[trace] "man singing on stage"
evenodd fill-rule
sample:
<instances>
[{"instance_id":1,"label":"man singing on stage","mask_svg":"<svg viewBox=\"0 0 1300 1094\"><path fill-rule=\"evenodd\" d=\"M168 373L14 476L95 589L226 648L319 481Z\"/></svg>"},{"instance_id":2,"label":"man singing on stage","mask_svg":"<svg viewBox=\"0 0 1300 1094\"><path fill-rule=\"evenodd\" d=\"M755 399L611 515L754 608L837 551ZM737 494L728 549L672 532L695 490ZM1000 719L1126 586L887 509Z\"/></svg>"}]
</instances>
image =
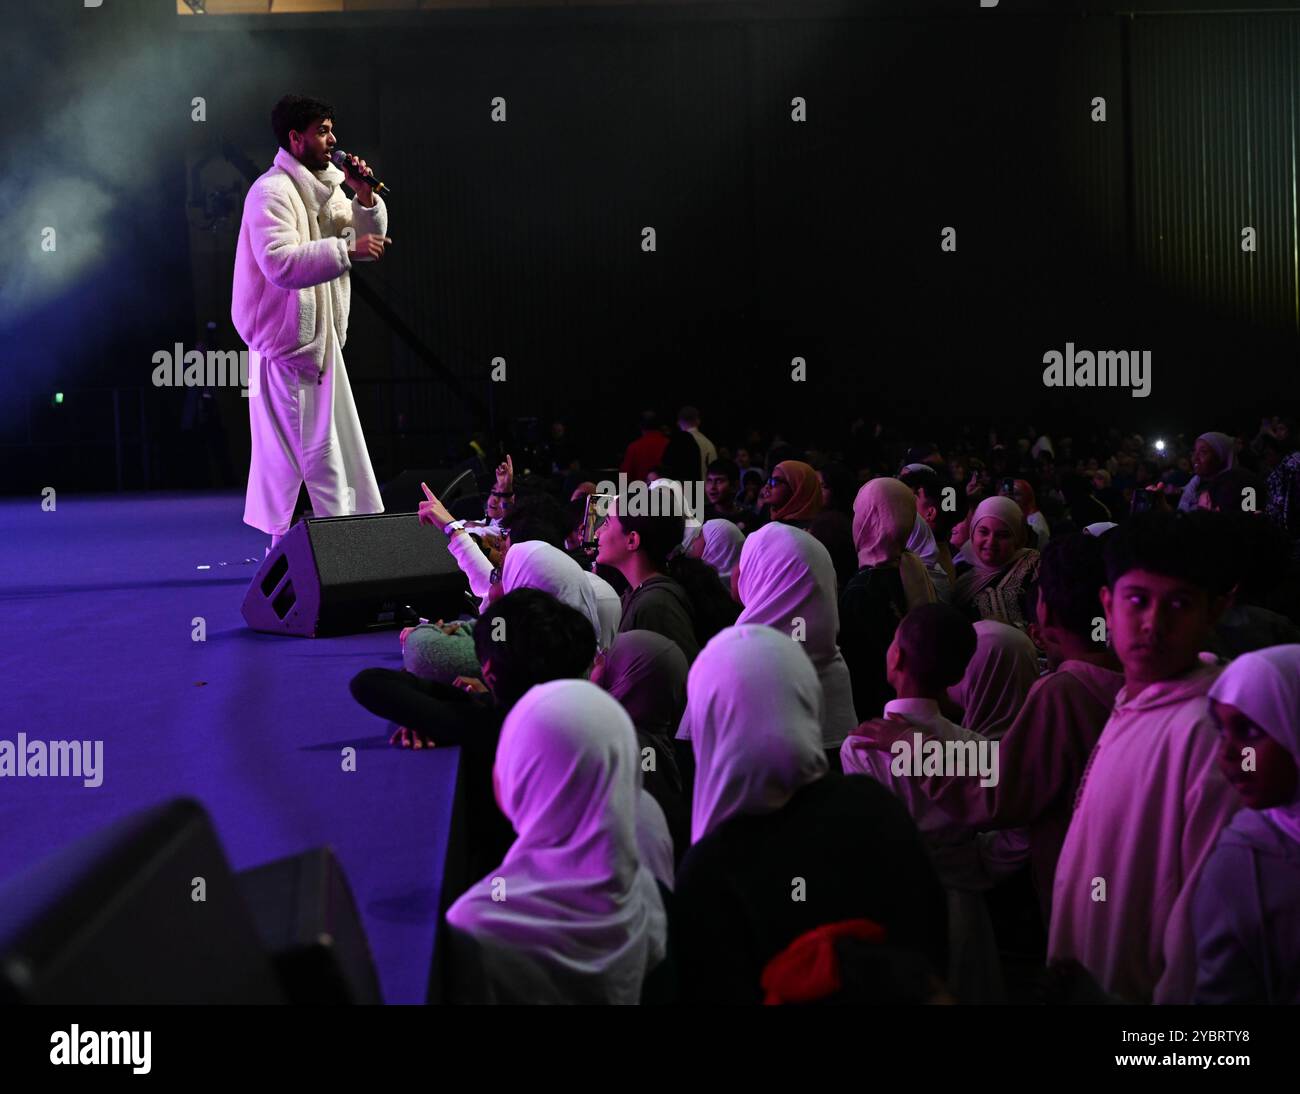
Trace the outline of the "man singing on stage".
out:
<instances>
[{"instance_id":1,"label":"man singing on stage","mask_svg":"<svg viewBox=\"0 0 1300 1094\"><path fill-rule=\"evenodd\" d=\"M232 316L236 329L249 348L251 457L244 522L271 535L273 547L290 527L300 486L304 481L315 515L323 517L384 511L342 357L348 327L351 264L382 258L387 239L387 206L362 176L369 174L364 160L351 157L347 176L329 160L336 143L332 108L321 101L291 95L279 100L272 112L272 127L280 147L272 167L251 185L245 201L234 270ZM350 203L339 187L346 177L356 196Z\"/></svg>"}]
</instances>

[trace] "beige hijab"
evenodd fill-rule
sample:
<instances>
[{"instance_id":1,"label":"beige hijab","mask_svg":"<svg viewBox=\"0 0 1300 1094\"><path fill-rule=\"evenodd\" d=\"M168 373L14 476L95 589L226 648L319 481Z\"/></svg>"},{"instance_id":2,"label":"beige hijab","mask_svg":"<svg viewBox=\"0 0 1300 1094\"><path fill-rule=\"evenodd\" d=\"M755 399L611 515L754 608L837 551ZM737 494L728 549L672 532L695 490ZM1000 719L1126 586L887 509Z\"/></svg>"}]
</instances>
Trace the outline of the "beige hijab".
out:
<instances>
[{"instance_id":1,"label":"beige hijab","mask_svg":"<svg viewBox=\"0 0 1300 1094\"><path fill-rule=\"evenodd\" d=\"M971 568L959 578L955 597L957 604L966 603L990 584L998 580L1026 555L1030 553L1026 546L1027 528L1024 516L1019 506L1012 498L994 495L979 504L971 518L969 529L969 538L959 553L959 558L971 564ZM981 560L975 549L975 533L980 524L990 519L999 520L1010 529L1016 548L1009 560L999 566L991 566Z\"/></svg>"},{"instance_id":2,"label":"beige hijab","mask_svg":"<svg viewBox=\"0 0 1300 1094\"><path fill-rule=\"evenodd\" d=\"M1020 629L992 620L982 620L974 624L978 646L960 682L949 690L949 697L964 709L961 726L986 737L999 738L1009 728L1023 707L1029 691L1038 680L1037 651L1032 641Z\"/></svg>"},{"instance_id":3,"label":"beige hijab","mask_svg":"<svg viewBox=\"0 0 1300 1094\"><path fill-rule=\"evenodd\" d=\"M918 604L935 602L936 598L933 585L921 561L905 549L916 524L917 514L915 495L905 484L894 478L876 478L863 485L854 499L852 532L860 566L898 566L909 610Z\"/></svg>"}]
</instances>

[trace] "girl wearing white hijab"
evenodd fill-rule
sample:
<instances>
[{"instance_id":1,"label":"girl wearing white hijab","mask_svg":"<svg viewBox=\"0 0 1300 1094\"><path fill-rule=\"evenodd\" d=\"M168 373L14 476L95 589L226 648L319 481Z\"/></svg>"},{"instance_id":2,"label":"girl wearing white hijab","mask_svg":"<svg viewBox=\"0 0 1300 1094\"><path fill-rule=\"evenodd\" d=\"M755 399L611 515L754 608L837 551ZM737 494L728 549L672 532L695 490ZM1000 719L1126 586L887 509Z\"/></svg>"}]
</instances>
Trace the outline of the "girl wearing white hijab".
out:
<instances>
[{"instance_id":1,"label":"girl wearing white hijab","mask_svg":"<svg viewBox=\"0 0 1300 1094\"><path fill-rule=\"evenodd\" d=\"M1193 925L1197 941L1197 979L1193 1002L1300 1004L1300 778L1300 645L1292 644L1246 653L1231 662L1210 688L1211 709L1220 728L1220 770L1236 788L1245 805L1222 832L1203 869L1193 903Z\"/></svg>"},{"instance_id":2,"label":"girl wearing white hijab","mask_svg":"<svg viewBox=\"0 0 1300 1094\"><path fill-rule=\"evenodd\" d=\"M482 982L464 987L483 991L490 1002L553 1003L638 1003L646 974L662 961L666 952L666 914L654 879L639 858L636 832L638 801L636 737L630 720L614 698L587 681L562 680L536 686L512 709L503 726L493 773L498 802L519 836L498 869L471 887L447 912L448 924L473 937L481 964Z\"/></svg>"},{"instance_id":3,"label":"girl wearing white hijab","mask_svg":"<svg viewBox=\"0 0 1300 1094\"><path fill-rule=\"evenodd\" d=\"M807 531L775 521L746 537L735 576L736 593L743 607L736 624L763 624L775 628L802 649L811 661L824 692L822 724L823 748L833 756L833 764L838 770L840 745L859 723L854 712L851 677L836 640L839 629L836 574L828 550Z\"/></svg>"},{"instance_id":4,"label":"girl wearing white hijab","mask_svg":"<svg viewBox=\"0 0 1300 1094\"><path fill-rule=\"evenodd\" d=\"M874 780L831 773L822 745L822 690L809 658L772 627L743 624L723 630L708 643L690 669L684 725L694 740L697 764L692 813L692 846L678 871L674 910L674 946L683 1002L757 1003L763 999L761 980L764 967L793 941L817 926L865 917L884 926L891 945L919 951L941 974L947 963L945 899L915 827L903 806Z\"/></svg>"},{"instance_id":5,"label":"girl wearing white hijab","mask_svg":"<svg viewBox=\"0 0 1300 1094\"><path fill-rule=\"evenodd\" d=\"M958 554L959 574L953 604L980 619L992 619L1025 629L1032 620L1032 606L1029 595L1036 580L1041 557L1038 551L1026 547L1027 527L1020 506L1010 497L994 496L980 503L971 518L970 538Z\"/></svg>"},{"instance_id":6,"label":"girl wearing white hijab","mask_svg":"<svg viewBox=\"0 0 1300 1094\"><path fill-rule=\"evenodd\" d=\"M1197 438L1193 449L1192 462L1195 473L1182 492L1177 508L1181 511L1190 511L1197 508L1199 495L1218 474L1235 466L1235 439L1221 432L1207 432Z\"/></svg>"},{"instance_id":7,"label":"girl wearing white hijab","mask_svg":"<svg viewBox=\"0 0 1300 1094\"><path fill-rule=\"evenodd\" d=\"M975 624L977 648L960 683L949 690L949 697L964 711L959 723L964 728L990 738L999 738L1011 725L1023 707L1028 693L1039 677L1037 648L1024 632L1005 624L982 619Z\"/></svg>"},{"instance_id":8,"label":"girl wearing white hijab","mask_svg":"<svg viewBox=\"0 0 1300 1094\"><path fill-rule=\"evenodd\" d=\"M500 582L490 588L483 604L484 612L495 597L525 587L547 592L584 614L592 623L599 651L611 644L621 618L621 607L611 587L596 575L588 573L561 550L541 540L531 540L509 546L502 565ZM403 642L403 662L406 670L419 677L450 683L458 676L476 676L479 670L473 644L473 629L477 621L458 621L444 625L422 625L413 629ZM608 596L598 589L597 582L609 590Z\"/></svg>"},{"instance_id":9,"label":"girl wearing white hijab","mask_svg":"<svg viewBox=\"0 0 1300 1094\"><path fill-rule=\"evenodd\" d=\"M733 521L717 518L704 522L701 537L695 542L694 549L688 552L713 568L724 583L729 584L732 573L738 563L745 540L745 535Z\"/></svg>"},{"instance_id":10,"label":"girl wearing white hijab","mask_svg":"<svg viewBox=\"0 0 1300 1094\"><path fill-rule=\"evenodd\" d=\"M823 689L810 662L790 640L769 626L738 624L714 637L692 667L687 684L688 701L680 729L694 742L696 773L692 805L692 844L736 814L775 812L800 788L827 774L829 767L822 742L824 709Z\"/></svg>"},{"instance_id":11,"label":"girl wearing white hijab","mask_svg":"<svg viewBox=\"0 0 1300 1094\"><path fill-rule=\"evenodd\" d=\"M598 641L602 634L600 614L594 589L584 570L563 551L539 539L513 545L507 550L501 573L501 592L507 593L523 586L547 592L585 614L592 622Z\"/></svg>"}]
</instances>

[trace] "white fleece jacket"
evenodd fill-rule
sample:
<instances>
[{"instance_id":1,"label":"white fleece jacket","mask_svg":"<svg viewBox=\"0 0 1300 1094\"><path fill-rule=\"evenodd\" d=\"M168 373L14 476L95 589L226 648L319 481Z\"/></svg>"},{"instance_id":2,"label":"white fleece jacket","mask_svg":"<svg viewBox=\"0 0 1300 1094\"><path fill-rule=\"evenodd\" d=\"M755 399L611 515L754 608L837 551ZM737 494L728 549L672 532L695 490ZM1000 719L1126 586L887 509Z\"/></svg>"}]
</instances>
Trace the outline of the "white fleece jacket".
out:
<instances>
[{"instance_id":1,"label":"white fleece jacket","mask_svg":"<svg viewBox=\"0 0 1300 1094\"><path fill-rule=\"evenodd\" d=\"M376 194L375 205L368 209L355 200L349 202L340 188L344 173L332 164L315 174L284 149L279 149L272 167L252 184L246 197L236 255L232 300L232 320L248 348L276 361L315 375L325 368L327 322L332 322L338 347L346 342L350 297L348 241L341 234L351 226L357 235L386 233L388 219L384 200Z\"/></svg>"}]
</instances>

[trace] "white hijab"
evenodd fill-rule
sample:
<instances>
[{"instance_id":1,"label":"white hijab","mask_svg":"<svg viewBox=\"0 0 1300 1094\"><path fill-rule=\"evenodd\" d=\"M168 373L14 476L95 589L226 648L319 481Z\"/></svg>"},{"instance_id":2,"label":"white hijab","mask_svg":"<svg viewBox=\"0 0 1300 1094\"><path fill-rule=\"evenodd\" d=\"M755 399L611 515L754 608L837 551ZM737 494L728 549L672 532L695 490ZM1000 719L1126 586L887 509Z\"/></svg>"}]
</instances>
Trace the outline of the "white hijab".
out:
<instances>
[{"instance_id":1,"label":"white hijab","mask_svg":"<svg viewBox=\"0 0 1300 1094\"><path fill-rule=\"evenodd\" d=\"M702 529L704 540L704 548L702 561L714 568L724 583L729 583L733 571L739 560L746 536L736 524L728 520L715 518L705 522Z\"/></svg>"},{"instance_id":2,"label":"white hijab","mask_svg":"<svg viewBox=\"0 0 1300 1094\"><path fill-rule=\"evenodd\" d=\"M927 570L932 570L940 566L937 543L929 524L923 519L918 511L912 531L905 549L915 555Z\"/></svg>"},{"instance_id":3,"label":"white hijab","mask_svg":"<svg viewBox=\"0 0 1300 1094\"><path fill-rule=\"evenodd\" d=\"M602 642L604 631L596 591L588 573L562 551L542 541L532 540L510 546L502 569L502 588L506 594L524 586L546 592L586 615L591 622L598 642Z\"/></svg>"},{"instance_id":4,"label":"white hijab","mask_svg":"<svg viewBox=\"0 0 1300 1094\"><path fill-rule=\"evenodd\" d=\"M675 887L675 848L665 814L657 801L642 787L639 792L636 822L636 842L641 862L655 880L671 892ZM643 776L638 765L638 778Z\"/></svg>"},{"instance_id":5,"label":"white hijab","mask_svg":"<svg viewBox=\"0 0 1300 1094\"><path fill-rule=\"evenodd\" d=\"M684 553L701 533L702 525L701 514L689 508L688 503L696 499L688 498L682 483L676 479L660 478L649 484L650 491L663 489L669 491L675 499L670 512L680 512L684 518L684 527L680 550Z\"/></svg>"},{"instance_id":6,"label":"white hijab","mask_svg":"<svg viewBox=\"0 0 1300 1094\"><path fill-rule=\"evenodd\" d=\"M826 774L830 768L822 744L822 690L809 660L783 634L767 626L739 625L722 630L711 640L692 665L687 684L688 701L682 724L694 741L696 769L692 808L692 843L696 843L732 816L778 811L800 789Z\"/></svg>"},{"instance_id":7,"label":"white hijab","mask_svg":"<svg viewBox=\"0 0 1300 1094\"><path fill-rule=\"evenodd\" d=\"M598 650L607 650L611 647L621 624L622 608L621 599L613 587L596 573L583 570L594 594L598 620Z\"/></svg>"},{"instance_id":8,"label":"white hijab","mask_svg":"<svg viewBox=\"0 0 1300 1094\"><path fill-rule=\"evenodd\" d=\"M836 573L827 548L807 531L774 521L747 536L741 551L737 592L743 607L736 624L765 624L794 640L812 662L824 692L823 721L823 748L838 747L858 725L852 697L851 677L837 643L839 627Z\"/></svg>"},{"instance_id":9,"label":"white hijab","mask_svg":"<svg viewBox=\"0 0 1300 1094\"><path fill-rule=\"evenodd\" d=\"M1220 472L1235 468L1236 443L1234 438L1224 433L1211 431L1197 437L1196 441L1205 441L1216 454L1221 465ZM1178 506L1179 511L1188 511L1196 508L1202 481L1200 475L1194 475L1184 488Z\"/></svg>"},{"instance_id":10,"label":"white hijab","mask_svg":"<svg viewBox=\"0 0 1300 1094\"><path fill-rule=\"evenodd\" d=\"M1018 504L1012 499L1003 495L996 495L985 499L977 507L969 519L969 537L958 553L958 557L971 565L979 572L999 573L1025 551L1028 535L1024 515ZM1010 529L1015 545L1015 553L1009 561L999 566L991 566L980 559L975 549L974 534L979 524L988 519L998 519Z\"/></svg>"},{"instance_id":11,"label":"white hijab","mask_svg":"<svg viewBox=\"0 0 1300 1094\"><path fill-rule=\"evenodd\" d=\"M1237 708L1293 756L1300 766L1300 645L1287 644L1245 653L1230 662L1209 690L1209 697ZM1263 814L1291 839L1300 844L1300 784L1292 801L1284 805L1263 810Z\"/></svg>"},{"instance_id":12,"label":"white hijab","mask_svg":"<svg viewBox=\"0 0 1300 1094\"><path fill-rule=\"evenodd\" d=\"M502 727L493 774L499 803L518 835L499 868L473 886L448 909L447 922L473 936L480 946L489 980L496 976L530 1002L577 1003L638 1003L644 977L666 953L666 917L660 893L637 852L638 752L632 723L615 699L589 681L559 680L535 686L511 709Z\"/></svg>"},{"instance_id":13,"label":"white hijab","mask_svg":"<svg viewBox=\"0 0 1300 1094\"><path fill-rule=\"evenodd\" d=\"M1010 726L1022 708L1029 691L1038 678L1037 649L1026 634L1017 628L993 620L982 620L974 623L977 639L976 650L960 683L949 689L950 698L963 708L962 727L990 738L999 738Z\"/></svg>"}]
</instances>

